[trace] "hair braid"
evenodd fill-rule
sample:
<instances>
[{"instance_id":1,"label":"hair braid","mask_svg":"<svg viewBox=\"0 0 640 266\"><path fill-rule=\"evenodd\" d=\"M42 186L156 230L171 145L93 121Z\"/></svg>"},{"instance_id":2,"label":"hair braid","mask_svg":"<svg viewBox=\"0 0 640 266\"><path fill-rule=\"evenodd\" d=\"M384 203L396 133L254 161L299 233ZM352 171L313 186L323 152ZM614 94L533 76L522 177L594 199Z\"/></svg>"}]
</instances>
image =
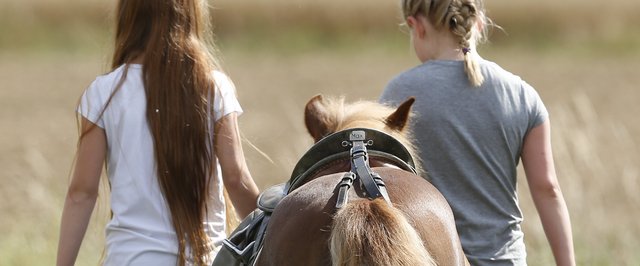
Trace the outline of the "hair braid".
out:
<instances>
[{"instance_id":1,"label":"hair braid","mask_svg":"<svg viewBox=\"0 0 640 266\"><path fill-rule=\"evenodd\" d=\"M465 71L471 84L476 87L480 86L484 80L478 64L477 59L472 53L471 46L471 42L474 41L474 33L473 29L479 18L478 12L474 0L454 0L449 7L449 11L446 18L450 31L459 38L459 45L464 55Z\"/></svg>"},{"instance_id":2,"label":"hair braid","mask_svg":"<svg viewBox=\"0 0 640 266\"><path fill-rule=\"evenodd\" d=\"M475 48L476 42L485 38L486 32L483 27L482 31L475 31L478 21L484 25L488 23L493 25L489 19L484 16L483 0L401 0L401 5L403 16L406 20L409 16L423 15L435 26L439 28L443 27L451 31L459 40L459 46L464 55L465 71L471 84L476 87L480 86L484 80L477 60L478 56L473 54L472 48Z\"/></svg>"}]
</instances>

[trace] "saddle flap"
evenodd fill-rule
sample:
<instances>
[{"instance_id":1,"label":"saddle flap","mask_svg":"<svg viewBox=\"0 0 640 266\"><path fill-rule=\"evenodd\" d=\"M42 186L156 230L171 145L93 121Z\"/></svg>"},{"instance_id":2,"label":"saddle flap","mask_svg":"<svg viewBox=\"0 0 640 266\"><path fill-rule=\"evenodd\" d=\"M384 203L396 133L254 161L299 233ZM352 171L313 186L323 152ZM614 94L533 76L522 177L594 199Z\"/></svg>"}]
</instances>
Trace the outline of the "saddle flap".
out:
<instances>
[{"instance_id":1,"label":"saddle flap","mask_svg":"<svg viewBox=\"0 0 640 266\"><path fill-rule=\"evenodd\" d=\"M257 237L259 234L263 233L266 226L264 223L265 218L265 214L262 210L256 209L243 220L240 224L231 234L228 239L222 240L223 248L220 249L212 265L215 266L238 265L249 265L256 253Z\"/></svg>"}]
</instances>

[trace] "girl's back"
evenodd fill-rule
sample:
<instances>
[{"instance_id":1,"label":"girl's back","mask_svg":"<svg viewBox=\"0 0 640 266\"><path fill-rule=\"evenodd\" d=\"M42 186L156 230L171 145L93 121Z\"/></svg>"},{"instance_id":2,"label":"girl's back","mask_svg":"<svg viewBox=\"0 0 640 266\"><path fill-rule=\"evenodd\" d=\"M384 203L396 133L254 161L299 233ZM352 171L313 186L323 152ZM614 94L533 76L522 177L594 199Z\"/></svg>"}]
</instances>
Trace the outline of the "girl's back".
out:
<instances>
[{"instance_id":1,"label":"girl's back","mask_svg":"<svg viewBox=\"0 0 640 266\"><path fill-rule=\"evenodd\" d=\"M105 265L125 265L147 259L145 265L160 265L153 261L174 266L178 248L177 241L169 210L158 183L153 147L153 140L147 124L146 111L146 99L142 76L142 64L127 64L119 67L113 71L96 79L82 97L78 111L89 120L105 130L108 145L107 170L111 191L111 208L113 216L106 228L106 237L107 243ZM224 232L225 205L222 198L222 182L219 174L212 178L212 194L217 196L209 198L207 220L205 229L214 244L219 245L225 237ZM229 113L242 111L234 95L234 89L230 81L222 72L213 72L217 86L214 106L215 114L210 119L217 119ZM126 76L115 94L113 93L126 71ZM107 101L109 101L107 108L102 111ZM157 110L167 112L172 110Z\"/></svg>"},{"instance_id":2,"label":"girl's back","mask_svg":"<svg viewBox=\"0 0 640 266\"><path fill-rule=\"evenodd\" d=\"M464 61L446 60L432 60L401 74L391 81L380 98L381 102L397 105L410 96L417 97L413 109L416 115L413 125L424 166L432 182L445 196L453 209L463 245L467 253L508 260L515 254L524 257L525 253L523 237L520 227L522 217L516 193L517 165L519 161L524 137L528 131L546 120L547 112L536 91L518 77L504 70L492 62L480 59L479 66L484 78L483 84L477 88L470 85L463 67ZM508 243L506 249L502 243ZM471 262L475 257L469 256Z\"/></svg>"}]
</instances>

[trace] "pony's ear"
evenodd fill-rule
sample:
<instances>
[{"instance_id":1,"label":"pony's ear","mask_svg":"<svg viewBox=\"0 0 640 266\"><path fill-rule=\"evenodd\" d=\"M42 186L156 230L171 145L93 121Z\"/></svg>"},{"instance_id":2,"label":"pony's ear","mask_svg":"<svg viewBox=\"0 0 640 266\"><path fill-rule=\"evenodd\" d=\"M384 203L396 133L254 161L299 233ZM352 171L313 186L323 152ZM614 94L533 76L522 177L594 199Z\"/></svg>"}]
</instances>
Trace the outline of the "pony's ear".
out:
<instances>
[{"instance_id":1,"label":"pony's ear","mask_svg":"<svg viewBox=\"0 0 640 266\"><path fill-rule=\"evenodd\" d=\"M388 127L393 130L402 131L405 127L408 121L411 111L411 107L415 101L415 97L410 97L398 107L393 113L386 118L385 122Z\"/></svg>"},{"instance_id":2,"label":"pony's ear","mask_svg":"<svg viewBox=\"0 0 640 266\"><path fill-rule=\"evenodd\" d=\"M325 105L323 103L323 98L320 94L315 96L309 100L305 107L305 124L308 131L313 138L315 143L316 142L323 138L328 132L328 127L327 123L326 114L327 114Z\"/></svg>"}]
</instances>

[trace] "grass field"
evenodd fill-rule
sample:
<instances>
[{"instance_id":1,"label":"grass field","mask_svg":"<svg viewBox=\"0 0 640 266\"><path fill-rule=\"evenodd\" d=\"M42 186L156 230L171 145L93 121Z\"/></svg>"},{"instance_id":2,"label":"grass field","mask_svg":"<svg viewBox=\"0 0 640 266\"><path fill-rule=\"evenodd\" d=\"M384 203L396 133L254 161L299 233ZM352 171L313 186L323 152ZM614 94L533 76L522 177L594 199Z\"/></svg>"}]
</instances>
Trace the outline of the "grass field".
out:
<instances>
[{"instance_id":1,"label":"grass field","mask_svg":"<svg viewBox=\"0 0 640 266\"><path fill-rule=\"evenodd\" d=\"M631 1L557 1L545 0L528 3L500 0L487 3L489 13L507 32L496 31L490 44L481 49L483 55L524 78L538 90L551 113L553 145L559 178L570 210L579 265L640 265L640 212L640 121L636 116L640 111L640 90L640 33L634 28L640 21L633 11L640 7ZM294 164L311 143L303 127L302 110L307 100L315 94L346 95L348 99L376 99L388 80L398 73L417 64L405 36L398 29L398 15L394 1L347 1L257 0L235 1L214 1L218 36L226 70L234 80L244 109L240 124L246 143L245 148L250 169L261 188L286 180ZM0 265L52 265L55 258L59 220L77 136L74 113L75 104L82 90L98 75L108 68L111 6L106 1L92 0L79 1L43 0L22 1L2 0L0 4L0 89L0 243ZM519 188L525 217L524 228L530 265L553 265L553 260L523 178ZM78 265L96 265L102 249L102 224L106 219L107 205L101 204L81 250ZM247 143L252 143L268 155L268 160Z\"/></svg>"}]
</instances>

